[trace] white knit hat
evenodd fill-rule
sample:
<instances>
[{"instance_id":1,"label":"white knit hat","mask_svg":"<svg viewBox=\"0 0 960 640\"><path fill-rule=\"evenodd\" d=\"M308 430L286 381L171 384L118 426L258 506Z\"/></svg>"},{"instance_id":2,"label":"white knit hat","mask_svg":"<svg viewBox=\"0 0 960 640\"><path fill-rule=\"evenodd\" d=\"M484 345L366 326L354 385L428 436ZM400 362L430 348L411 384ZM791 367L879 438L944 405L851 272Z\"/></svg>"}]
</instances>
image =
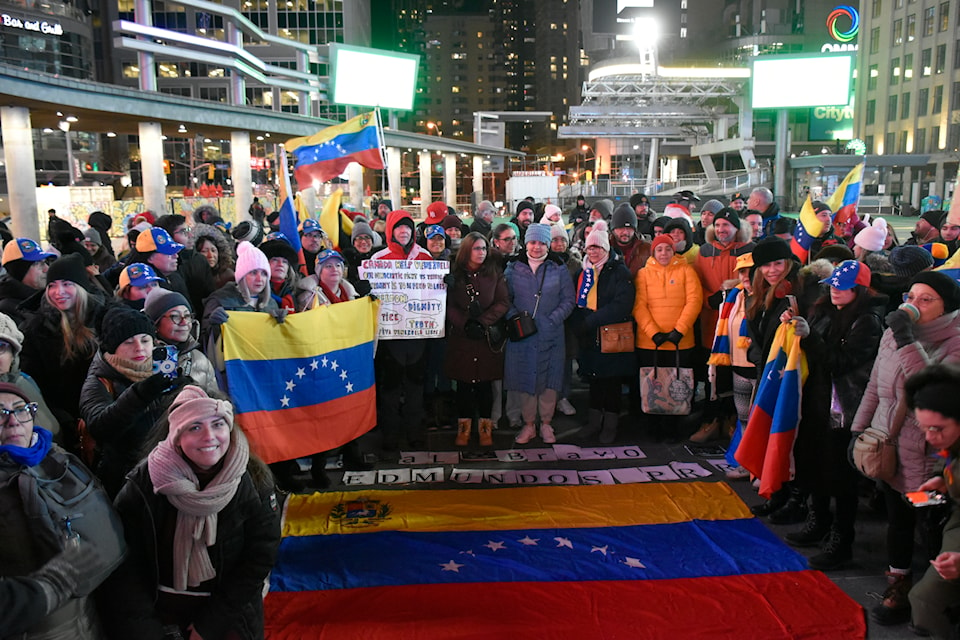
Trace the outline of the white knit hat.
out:
<instances>
[{"instance_id":1,"label":"white knit hat","mask_svg":"<svg viewBox=\"0 0 960 640\"><path fill-rule=\"evenodd\" d=\"M561 221L562 211L559 207L549 204L544 207L544 212L542 220L544 222L555 224L553 218L554 214L556 217L556 221Z\"/></svg>"},{"instance_id":2,"label":"white knit hat","mask_svg":"<svg viewBox=\"0 0 960 640\"><path fill-rule=\"evenodd\" d=\"M879 251L883 249L887 236L887 222L882 218L877 217L873 220L872 225L863 229L854 237L854 244L865 250L872 251Z\"/></svg>"},{"instance_id":3,"label":"white knit hat","mask_svg":"<svg viewBox=\"0 0 960 640\"><path fill-rule=\"evenodd\" d=\"M594 225L587 237L584 246L588 247L593 245L603 247L608 253L610 250L610 244L608 226L605 220L599 220Z\"/></svg>"},{"instance_id":4,"label":"white knit hat","mask_svg":"<svg viewBox=\"0 0 960 640\"><path fill-rule=\"evenodd\" d=\"M264 253L247 241L243 241L238 244L237 249L237 258L235 270L235 281L240 282L249 273L258 269L265 271L269 276L270 270L269 262Z\"/></svg>"}]
</instances>

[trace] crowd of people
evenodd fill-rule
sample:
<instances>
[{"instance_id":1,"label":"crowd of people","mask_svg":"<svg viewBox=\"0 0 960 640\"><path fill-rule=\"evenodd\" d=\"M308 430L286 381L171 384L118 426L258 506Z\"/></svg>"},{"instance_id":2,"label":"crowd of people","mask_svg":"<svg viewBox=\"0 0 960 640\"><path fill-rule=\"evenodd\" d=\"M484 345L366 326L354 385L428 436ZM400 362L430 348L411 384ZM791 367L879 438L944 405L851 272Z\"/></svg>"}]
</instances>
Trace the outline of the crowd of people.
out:
<instances>
[{"instance_id":1,"label":"crowd of people","mask_svg":"<svg viewBox=\"0 0 960 640\"><path fill-rule=\"evenodd\" d=\"M60 530L38 531L28 506L44 499L38 483L6 482L0 496L8 504L7 549L30 548L31 553L4 553L1 584L18 594L16 614L0 616L0 636L26 632L28 637L258 638L264 633L261 591L280 542L277 488L287 491L328 488L327 458L341 453L345 469L370 469L375 455L388 461L403 448L424 448L428 431L450 429L457 447L491 447L498 428L519 445L557 443L554 414L577 415L570 398L576 372L590 398L572 443L610 445L621 435L624 405L651 438L705 444L729 437L748 423L758 382L781 324L792 324L809 364L794 452L795 476L753 512L776 523L801 525L785 539L795 546L821 546L810 566L832 571L853 559L859 492L866 481L849 461L851 443L871 425L889 428L900 460L896 475L874 484L888 515L888 589L873 615L880 624L906 623L913 608L916 626L943 636L950 607L960 603L952 581L960 572L960 551L948 505L914 509L902 497L918 489L954 493L955 452L960 451L960 379L960 284L935 268L955 252L960 225L941 211L926 211L903 245L883 220L837 222L824 202L812 203L823 228L803 261L790 248L795 219L781 214L769 189L703 202L689 190L678 193L659 216L643 193L621 203L580 198L568 211L530 198L517 203L509 220L497 223L495 205L483 200L468 221L443 202L430 203L421 222L387 200L373 202L370 218L350 213L337 248L315 218L299 222L299 251L261 205L250 220L231 228L207 205L188 215L143 213L126 222L124 250L115 255L109 215L93 213L83 231L50 212L47 247L30 238L12 238L3 247L0 293L0 473L56 481L61 468L91 469L92 496L115 509L127 551L118 558L96 547L109 528L91 533L89 553L78 554L69 518ZM359 440L313 455L309 482L302 481L297 460L263 465L236 424L217 339L232 310L266 313L282 324L288 315L371 295L360 268L365 259L449 261L444 338L379 339L375 360L377 423L374 451ZM698 428L685 430L687 408L659 407L644 377L661 369L692 372L676 404L688 407L699 388ZM914 531L919 526L932 567L912 591ZM75 568L104 564L95 594ZM110 602L110 615L98 615L96 601ZM743 467L727 471L731 480L749 476Z\"/></svg>"}]
</instances>

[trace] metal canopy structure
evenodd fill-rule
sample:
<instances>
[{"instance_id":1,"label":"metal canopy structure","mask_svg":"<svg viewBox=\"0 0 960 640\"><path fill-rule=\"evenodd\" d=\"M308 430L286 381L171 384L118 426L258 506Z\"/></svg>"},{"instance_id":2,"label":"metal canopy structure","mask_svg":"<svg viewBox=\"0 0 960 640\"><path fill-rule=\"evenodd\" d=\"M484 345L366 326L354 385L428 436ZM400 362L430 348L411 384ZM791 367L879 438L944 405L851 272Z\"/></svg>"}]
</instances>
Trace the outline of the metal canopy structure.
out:
<instances>
[{"instance_id":1,"label":"metal canopy structure","mask_svg":"<svg viewBox=\"0 0 960 640\"><path fill-rule=\"evenodd\" d=\"M653 69L634 64L626 64L621 60L611 60L591 72L591 79L583 84L582 104L569 109L570 124L559 128L558 138L598 137L644 137L665 140L681 140L691 143L701 142L715 133L722 119L730 119L736 112L735 99L743 95L743 85L747 80L740 70L731 70L731 76L737 76L734 71L741 72L738 77L722 77L722 70L715 69L703 70L703 77L698 77L694 69L680 75L663 68L652 74ZM616 70L634 68L637 73L620 73ZM604 67L609 68L612 74L604 75Z\"/></svg>"}]
</instances>

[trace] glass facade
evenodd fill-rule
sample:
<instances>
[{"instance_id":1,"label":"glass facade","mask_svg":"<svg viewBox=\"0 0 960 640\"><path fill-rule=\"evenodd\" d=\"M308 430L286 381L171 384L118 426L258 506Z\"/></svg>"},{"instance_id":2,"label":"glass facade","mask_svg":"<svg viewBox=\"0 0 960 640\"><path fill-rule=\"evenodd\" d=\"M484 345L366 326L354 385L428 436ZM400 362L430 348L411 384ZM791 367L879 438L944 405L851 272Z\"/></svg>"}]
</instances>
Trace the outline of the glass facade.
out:
<instances>
[{"instance_id":1,"label":"glass facade","mask_svg":"<svg viewBox=\"0 0 960 640\"><path fill-rule=\"evenodd\" d=\"M0 63L8 64L39 72L80 79L94 79L94 61L91 29L88 19L73 7L73 3L43 2L0 2Z\"/></svg>"}]
</instances>

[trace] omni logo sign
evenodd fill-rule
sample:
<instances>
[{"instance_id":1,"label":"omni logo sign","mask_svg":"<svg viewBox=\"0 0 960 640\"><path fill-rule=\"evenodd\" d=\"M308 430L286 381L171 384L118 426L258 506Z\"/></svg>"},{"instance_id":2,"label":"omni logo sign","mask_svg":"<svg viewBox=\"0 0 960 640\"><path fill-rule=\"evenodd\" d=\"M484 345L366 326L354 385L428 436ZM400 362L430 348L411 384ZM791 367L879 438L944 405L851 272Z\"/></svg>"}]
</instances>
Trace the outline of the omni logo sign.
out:
<instances>
[{"instance_id":1,"label":"omni logo sign","mask_svg":"<svg viewBox=\"0 0 960 640\"><path fill-rule=\"evenodd\" d=\"M859 14L857 9L848 5L841 5L834 8L828 16L826 24L832 38L841 43L848 43L856 38L859 30ZM845 17L850 23L849 29L843 31L838 25L838 21Z\"/></svg>"}]
</instances>

